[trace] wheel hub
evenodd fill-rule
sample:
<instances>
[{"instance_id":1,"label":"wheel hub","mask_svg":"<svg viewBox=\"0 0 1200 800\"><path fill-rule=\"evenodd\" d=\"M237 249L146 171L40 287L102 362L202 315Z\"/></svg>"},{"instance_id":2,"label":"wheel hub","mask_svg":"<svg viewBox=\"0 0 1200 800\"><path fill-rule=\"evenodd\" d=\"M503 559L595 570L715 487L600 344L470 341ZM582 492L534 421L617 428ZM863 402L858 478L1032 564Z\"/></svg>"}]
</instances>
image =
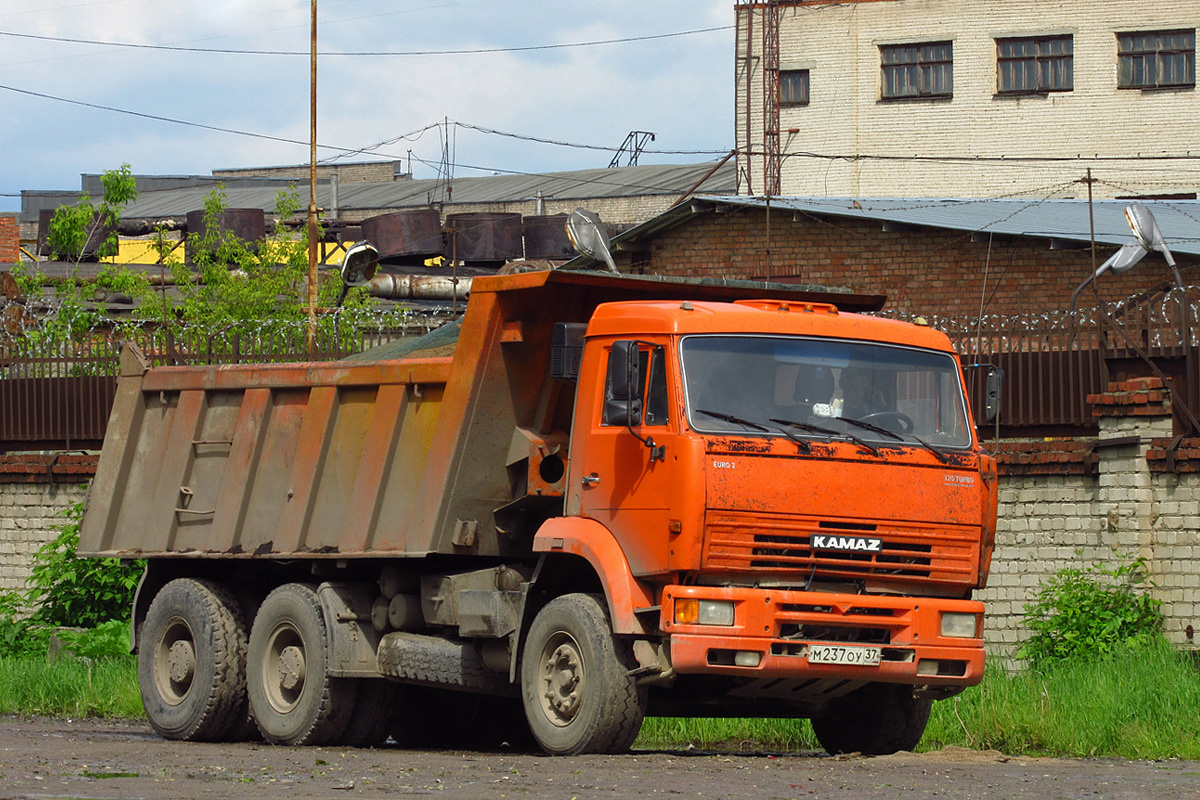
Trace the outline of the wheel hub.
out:
<instances>
[{"instance_id":1,"label":"wheel hub","mask_svg":"<svg viewBox=\"0 0 1200 800\"><path fill-rule=\"evenodd\" d=\"M173 684L184 685L189 684L195 673L196 663L195 648L190 640L178 640L171 644L168 653L168 676Z\"/></svg>"},{"instance_id":2,"label":"wheel hub","mask_svg":"<svg viewBox=\"0 0 1200 800\"><path fill-rule=\"evenodd\" d=\"M296 646L288 646L281 650L278 661L278 667L281 687L288 691L296 691L303 685L306 674L306 664L303 650Z\"/></svg>"},{"instance_id":3,"label":"wheel hub","mask_svg":"<svg viewBox=\"0 0 1200 800\"><path fill-rule=\"evenodd\" d=\"M543 706L549 720L556 725L565 726L575 718L579 711L583 691L584 669L574 640L561 643L548 654L543 664L543 683L544 687Z\"/></svg>"}]
</instances>

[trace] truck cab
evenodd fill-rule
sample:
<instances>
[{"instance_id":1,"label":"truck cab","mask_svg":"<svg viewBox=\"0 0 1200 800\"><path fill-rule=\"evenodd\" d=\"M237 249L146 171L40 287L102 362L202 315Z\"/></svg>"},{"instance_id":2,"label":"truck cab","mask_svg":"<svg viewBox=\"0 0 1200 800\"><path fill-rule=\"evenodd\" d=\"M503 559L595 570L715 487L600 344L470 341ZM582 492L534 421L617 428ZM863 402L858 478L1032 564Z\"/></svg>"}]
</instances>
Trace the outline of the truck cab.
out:
<instances>
[{"instance_id":1,"label":"truck cab","mask_svg":"<svg viewBox=\"0 0 1200 800\"><path fill-rule=\"evenodd\" d=\"M830 730L850 706L868 705L913 719L928 713L928 700L953 695L983 677L982 605L969 598L986 579L995 509L994 466L976 443L959 362L942 334L917 326L841 312L831 304L752 299L734 302L629 302L598 307L586 329L570 449L565 514L594 522L582 539L612 536L629 571L646 590L633 614L611 611L625 635L660 634L662 643L641 667L668 675L664 683L687 691L651 692L650 707L671 714L753 714L767 694L795 714L832 722L817 730L838 747L881 751L914 744L911 724L869 738ZM551 525L537 540L550 552L571 548L563 525Z\"/></svg>"}]
</instances>

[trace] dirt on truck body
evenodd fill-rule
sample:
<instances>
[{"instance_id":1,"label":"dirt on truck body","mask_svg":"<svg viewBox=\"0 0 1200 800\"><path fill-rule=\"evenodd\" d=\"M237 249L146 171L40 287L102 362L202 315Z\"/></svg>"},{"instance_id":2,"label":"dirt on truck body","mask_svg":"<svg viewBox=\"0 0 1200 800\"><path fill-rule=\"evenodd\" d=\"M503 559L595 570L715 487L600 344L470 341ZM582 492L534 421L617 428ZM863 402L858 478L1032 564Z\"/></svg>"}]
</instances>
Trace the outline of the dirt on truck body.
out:
<instances>
[{"instance_id":1,"label":"dirt on truck body","mask_svg":"<svg viewBox=\"0 0 1200 800\"><path fill-rule=\"evenodd\" d=\"M633 743L645 714L809 717L827 750L883 753L911 747L921 737L931 704L981 680L983 670L982 605L970 597L986 580L996 521L996 472L976 440L960 366L945 336L931 329L847 312L878 308L880 298L558 271L476 278L456 342L445 334L399 358L328 363L147 369L135 350L124 354L118 393L81 533L81 554L148 559L133 611L141 688L149 721L166 738L223 741L258 731L267 741L290 745L435 740L462 728L533 739L549 753L620 752Z\"/></svg>"}]
</instances>

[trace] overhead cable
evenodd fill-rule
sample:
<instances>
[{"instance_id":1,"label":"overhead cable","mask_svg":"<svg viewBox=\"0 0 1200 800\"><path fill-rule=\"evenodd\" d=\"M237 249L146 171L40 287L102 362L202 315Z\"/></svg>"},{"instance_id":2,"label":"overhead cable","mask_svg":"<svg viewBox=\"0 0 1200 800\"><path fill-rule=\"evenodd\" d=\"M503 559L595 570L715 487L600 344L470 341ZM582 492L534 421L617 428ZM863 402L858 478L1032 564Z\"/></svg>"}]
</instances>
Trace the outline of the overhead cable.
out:
<instances>
[{"instance_id":1,"label":"overhead cable","mask_svg":"<svg viewBox=\"0 0 1200 800\"><path fill-rule=\"evenodd\" d=\"M397 51L328 51L318 52L318 56L329 57L398 57L489 54L553 50L649 41L721 31L732 30L733 26L714 27L652 35L556 44L507 47L464 49ZM268 56L296 56L311 57L311 51L251 50L224 48L204 48L47 36L5 31L0 31L0 36L64 43L123 48L213 54Z\"/></svg>"}]
</instances>

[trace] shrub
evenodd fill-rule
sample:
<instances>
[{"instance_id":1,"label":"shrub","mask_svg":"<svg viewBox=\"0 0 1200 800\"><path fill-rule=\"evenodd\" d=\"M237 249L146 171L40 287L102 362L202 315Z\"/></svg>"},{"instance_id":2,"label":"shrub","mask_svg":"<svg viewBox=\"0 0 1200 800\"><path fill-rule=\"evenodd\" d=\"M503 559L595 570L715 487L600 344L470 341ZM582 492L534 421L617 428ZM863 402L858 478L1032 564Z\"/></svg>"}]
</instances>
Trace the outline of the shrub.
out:
<instances>
[{"instance_id":1,"label":"shrub","mask_svg":"<svg viewBox=\"0 0 1200 800\"><path fill-rule=\"evenodd\" d=\"M128 635L125 631L133 597L145 562L123 562L117 559L82 558L75 555L84 505L80 501L60 513L65 519L56 538L42 547L36 555L31 573L29 591L23 594L14 592L0 593L0 656L44 655L52 631L57 627L100 628L96 633L59 635L77 655L90 657L128 653Z\"/></svg>"},{"instance_id":2,"label":"shrub","mask_svg":"<svg viewBox=\"0 0 1200 800\"><path fill-rule=\"evenodd\" d=\"M37 554L31 573L31 589L28 595L28 604L38 607L34 615L35 620L56 626L91 627L110 620L127 618L134 593L145 565L142 561L123 562L118 559L82 558L76 555L83 512L82 500L60 513L65 519L56 538L42 547Z\"/></svg>"},{"instance_id":3,"label":"shrub","mask_svg":"<svg viewBox=\"0 0 1200 800\"><path fill-rule=\"evenodd\" d=\"M1157 644L1162 638L1163 617L1159 602L1141 588L1149 585L1145 559L1137 558L1107 569L1100 565L1061 569L1038 593L1034 603L1026 607L1026 624L1034 632L1019 652L1036 669L1065 661L1102 659L1124 649L1137 649Z\"/></svg>"}]
</instances>

